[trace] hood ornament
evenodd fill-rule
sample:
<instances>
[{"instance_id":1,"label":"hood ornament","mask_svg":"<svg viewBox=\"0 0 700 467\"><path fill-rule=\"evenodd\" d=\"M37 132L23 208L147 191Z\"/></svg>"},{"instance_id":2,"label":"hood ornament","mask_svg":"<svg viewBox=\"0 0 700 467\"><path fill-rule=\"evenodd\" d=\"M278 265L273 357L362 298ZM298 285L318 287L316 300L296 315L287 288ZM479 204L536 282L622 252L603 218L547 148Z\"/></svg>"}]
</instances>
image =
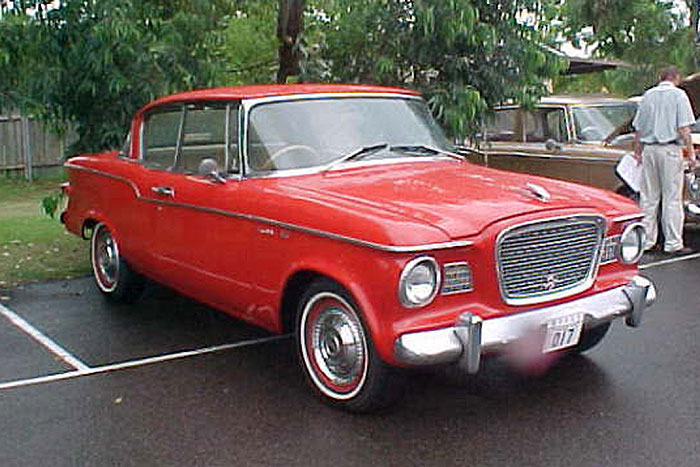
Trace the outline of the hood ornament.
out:
<instances>
[{"instance_id":1,"label":"hood ornament","mask_svg":"<svg viewBox=\"0 0 700 467\"><path fill-rule=\"evenodd\" d=\"M525 185L529 193L535 198L543 202L547 202L551 200L551 194L543 187L539 185L529 182Z\"/></svg>"}]
</instances>

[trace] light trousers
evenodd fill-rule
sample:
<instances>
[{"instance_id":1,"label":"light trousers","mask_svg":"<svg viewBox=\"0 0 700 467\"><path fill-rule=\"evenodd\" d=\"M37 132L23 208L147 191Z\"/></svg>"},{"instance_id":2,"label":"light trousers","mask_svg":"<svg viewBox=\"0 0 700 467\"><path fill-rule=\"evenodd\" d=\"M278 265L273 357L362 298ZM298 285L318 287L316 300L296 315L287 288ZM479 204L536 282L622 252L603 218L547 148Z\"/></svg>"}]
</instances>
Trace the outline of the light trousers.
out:
<instances>
[{"instance_id":1,"label":"light trousers","mask_svg":"<svg viewBox=\"0 0 700 467\"><path fill-rule=\"evenodd\" d=\"M683 234L684 214L682 197L683 193L683 165L682 148L678 145L645 145L642 153L643 178L641 186L641 207L644 213L644 218L643 222L647 232L647 241L644 249L652 248L657 242L658 230L658 207L662 203L662 212L661 225L665 239L664 250L670 252L683 248Z\"/></svg>"}]
</instances>

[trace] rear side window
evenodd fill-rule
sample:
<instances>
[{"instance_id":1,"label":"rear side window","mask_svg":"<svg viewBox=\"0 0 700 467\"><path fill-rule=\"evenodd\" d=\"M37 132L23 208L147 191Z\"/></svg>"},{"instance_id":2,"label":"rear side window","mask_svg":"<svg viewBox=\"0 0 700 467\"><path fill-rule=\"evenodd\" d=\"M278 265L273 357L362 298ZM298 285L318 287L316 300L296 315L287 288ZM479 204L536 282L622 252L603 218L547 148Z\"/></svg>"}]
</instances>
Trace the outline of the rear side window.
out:
<instances>
[{"instance_id":1,"label":"rear side window","mask_svg":"<svg viewBox=\"0 0 700 467\"><path fill-rule=\"evenodd\" d=\"M182 109L174 109L169 111L159 112L148 115L144 124L143 137L143 151L142 158L145 165L149 167L167 170L174 166L178 143L179 133L182 116Z\"/></svg>"},{"instance_id":2,"label":"rear side window","mask_svg":"<svg viewBox=\"0 0 700 467\"><path fill-rule=\"evenodd\" d=\"M491 141L517 141L517 115L518 109L505 109L497 110L489 117L487 119L486 131L487 139Z\"/></svg>"},{"instance_id":3,"label":"rear side window","mask_svg":"<svg viewBox=\"0 0 700 467\"><path fill-rule=\"evenodd\" d=\"M566 122L563 109L557 108L542 108L534 111L525 113L524 124L526 141L531 142L545 142L550 139L560 142L565 142L568 138L566 127Z\"/></svg>"}]
</instances>

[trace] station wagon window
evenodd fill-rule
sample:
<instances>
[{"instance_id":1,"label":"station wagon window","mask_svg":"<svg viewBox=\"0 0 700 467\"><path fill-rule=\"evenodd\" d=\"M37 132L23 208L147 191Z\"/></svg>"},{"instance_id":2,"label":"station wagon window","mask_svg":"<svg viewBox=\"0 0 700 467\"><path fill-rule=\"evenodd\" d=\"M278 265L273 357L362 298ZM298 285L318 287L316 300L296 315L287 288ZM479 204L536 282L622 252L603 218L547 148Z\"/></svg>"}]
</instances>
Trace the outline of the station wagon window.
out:
<instances>
[{"instance_id":1,"label":"station wagon window","mask_svg":"<svg viewBox=\"0 0 700 467\"><path fill-rule=\"evenodd\" d=\"M568 140L566 121L564 114L564 110L560 108L541 108L531 112L526 112L524 118L525 139L529 142L545 142L552 139L558 142L564 142Z\"/></svg>"},{"instance_id":2,"label":"station wagon window","mask_svg":"<svg viewBox=\"0 0 700 467\"><path fill-rule=\"evenodd\" d=\"M180 153L177 158L177 162L174 171L191 174L197 173L201 162L205 159L212 159L216 161L220 170L224 170L226 157L226 106L219 106L188 105L186 109L183 130L183 135Z\"/></svg>"},{"instance_id":3,"label":"station wagon window","mask_svg":"<svg viewBox=\"0 0 700 467\"><path fill-rule=\"evenodd\" d=\"M614 104L583 106L577 106L572 108L572 112L575 130L577 139L582 142L590 142L603 141L610 135L617 130L621 129L631 121L636 111L636 104L632 103L622 103L618 104Z\"/></svg>"},{"instance_id":4,"label":"station wagon window","mask_svg":"<svg viewBox=\"0 0 700 467\"><path fill-rule=\"evenodd\" d=\"M500 109L495 111L491 116L487 117L486 136L489 141L517 141L517 114L519 110L515 108L510 109Z\"/></svg>"},{"instance_id":5,"label":"station wagon window","mask_svg":"<svg viewBox=\"0 0 700 467\"><path fill-rule=\"evenodd\" d=\"M148 167L167 170L174 165L178 142L182 113L181 109L172 109L172 110L153 113L147 116L144 124L143 135L143 152L142 157L144 164Z\"/></svg>"}]
</instances>

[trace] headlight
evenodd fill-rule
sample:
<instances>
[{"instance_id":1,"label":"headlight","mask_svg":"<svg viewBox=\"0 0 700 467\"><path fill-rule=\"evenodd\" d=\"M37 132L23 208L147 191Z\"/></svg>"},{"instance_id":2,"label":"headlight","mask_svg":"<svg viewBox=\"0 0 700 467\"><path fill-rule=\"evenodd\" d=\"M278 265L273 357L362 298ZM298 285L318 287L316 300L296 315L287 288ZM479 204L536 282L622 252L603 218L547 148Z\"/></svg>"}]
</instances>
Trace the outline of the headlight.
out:
<instances>
[{"instance_id":1,"label":"headlight","mask_svg":"<svg viewBox=\"0 0 700 467\"><path fill-rule=\"evenodd\" d=\"M433 300L439 289L440 275L438 264L432 257L424 256L415 259L409 262L404 268L401 274L399 284L399 297L401 302L404 306L412 308L424 306L428 304Z\"/></svg>"},{"instance_id":2,"label":"headlight","mask_svg":"<svg viewBox=\"0 0 700 467\"><path fill-rule=\"evenodd\" d=\"M646 234L645 229L641 223L634 223L627 226L621 234L618 249L618 257L621 262L627 264L632 264L637 262L642 257L644 245L646 238Z\"/></svg>"}]
</instances>

